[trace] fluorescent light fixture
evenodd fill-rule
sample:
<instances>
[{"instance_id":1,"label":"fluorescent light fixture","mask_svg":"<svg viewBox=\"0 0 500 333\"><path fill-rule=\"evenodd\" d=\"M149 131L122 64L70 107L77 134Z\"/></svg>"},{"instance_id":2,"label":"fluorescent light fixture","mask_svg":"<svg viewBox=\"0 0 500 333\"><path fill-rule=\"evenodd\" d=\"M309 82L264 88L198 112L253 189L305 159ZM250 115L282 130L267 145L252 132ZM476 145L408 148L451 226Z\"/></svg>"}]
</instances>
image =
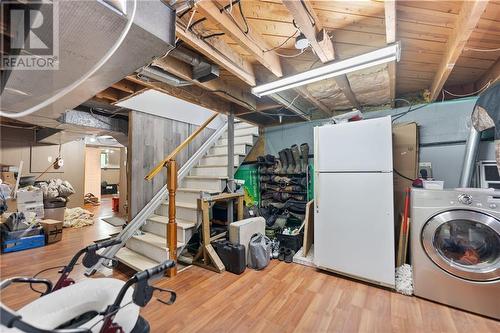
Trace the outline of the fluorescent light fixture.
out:
<instances>
[{"instance_id":1,"label":"fluorescent light fixture","mask_svg":"<svg viewBox=\"0 0 500 333\"><path fill-rule=\"evenodd\" d=\"M367 68L389 62L394 61L399 61L400 55L400 43L398 42L386 47L344 60L334 62L321 67L310 70L252 88L252 93L257 96L260 97L307 84Z\"/></svg>"}]
</instances>

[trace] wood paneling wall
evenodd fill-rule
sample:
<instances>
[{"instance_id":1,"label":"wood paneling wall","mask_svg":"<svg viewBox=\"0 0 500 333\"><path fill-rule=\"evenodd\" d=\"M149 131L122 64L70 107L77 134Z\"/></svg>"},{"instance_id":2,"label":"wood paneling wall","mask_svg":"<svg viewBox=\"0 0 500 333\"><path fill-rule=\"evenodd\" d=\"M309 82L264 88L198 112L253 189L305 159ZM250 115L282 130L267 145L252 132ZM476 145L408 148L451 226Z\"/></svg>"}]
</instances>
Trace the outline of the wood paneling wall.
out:
<instances>
[{"instance_id":1,"label":"wood paneling wall","mask_svg":"<svg viewBox=\"0 0 500 333\"><path fill-rule=\"evenodd\" d=\"M128 192L129 214L130 219L134 217L151 199L165 184L166 180L165 176L166 172L158 174L152 181L146 181L144 178L151 169L174 149L192 133L199 126L135 111L129 113L129 150L128 148L129 181L130 187ZM189 158L215 130L206 128L192 143L177 156L178 168L180 169Z\"/></svg>"},{"instance_id":2,"label":"wood paneling wall","mask_svg":"<svg viewBox=\"0 0 500 333\"><path fill-rule=\"evenodd\" d=\"M18 166L21 159L24 163L22 176L37 176L41 173L32 172L31 163L32 160L31 155L34 150L38 155L43 157L45 165L44 169L50 164L45 155L38 154L38 150L45 151L46 145L37 144L34 139L34 129L17 129L0 126L0 163L2 164ZM84 182L85 144L83 140L79 140L62 144L61 149L61 155L64 160L64 167L59 170L50 169L47 173L42 176L39 180L47 180L53 178L59 178L69 181L75 190L75 194L69 197L68 208L78 207L82 207L84 203ZM58 151L60 147L53 145L54 149Z\"/></svg>"}]
</instances>

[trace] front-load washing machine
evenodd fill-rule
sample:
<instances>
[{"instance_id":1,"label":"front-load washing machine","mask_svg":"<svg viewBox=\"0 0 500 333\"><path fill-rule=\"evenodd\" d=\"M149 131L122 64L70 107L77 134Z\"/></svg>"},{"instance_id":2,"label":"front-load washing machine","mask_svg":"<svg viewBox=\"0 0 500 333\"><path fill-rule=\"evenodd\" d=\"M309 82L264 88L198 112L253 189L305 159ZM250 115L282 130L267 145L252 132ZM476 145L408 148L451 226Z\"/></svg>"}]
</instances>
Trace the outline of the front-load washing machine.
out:
<instances>
[{"instance_id":1,"label":"front-load washing machine","mask_svg":"<svg viewBox=\"0 0 500 333\"><path fill-rule=\"evenodd\" d=\"M411 195L412 210L411 227L411 248L413 272L414 295L490 317L500 319L500 191L476 189L433 190L413 189Z\"/></svg>"}]
</instances>

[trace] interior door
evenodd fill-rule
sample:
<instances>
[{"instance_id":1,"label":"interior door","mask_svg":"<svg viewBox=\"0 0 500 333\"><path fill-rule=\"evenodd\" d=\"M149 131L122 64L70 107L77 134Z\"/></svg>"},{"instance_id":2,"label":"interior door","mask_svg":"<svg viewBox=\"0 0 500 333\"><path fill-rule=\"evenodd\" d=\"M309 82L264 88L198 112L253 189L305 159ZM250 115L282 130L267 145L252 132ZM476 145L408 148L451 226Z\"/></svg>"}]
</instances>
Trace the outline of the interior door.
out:
<instances>
[{"instance_id":1,"label":"interior door","mask_svg":"<svg viewBox=\"0 0 500 333\"><path fill-rule=\"evenodd\" d=\"M453 210L438 214L429 220L424 227L422 233L422 244L427 254L434 263L447 272L461 278L476 281L488 281L500 279L500 221L490 215L470 210Z\"/></svg>"},{"instance_id":2,"label":"interior door","mask_svg":"<svg viewBox=\"0 0 500 333\"><path fill-rule=\"evenodd\" d=\"M395 282L394 276L395 264L394 259L393 192L393 173L319 173L315 183L317 187L315 201L315 261L320 267L383 284L387 286L394 286Z\"/></svg>"}]
</instances>

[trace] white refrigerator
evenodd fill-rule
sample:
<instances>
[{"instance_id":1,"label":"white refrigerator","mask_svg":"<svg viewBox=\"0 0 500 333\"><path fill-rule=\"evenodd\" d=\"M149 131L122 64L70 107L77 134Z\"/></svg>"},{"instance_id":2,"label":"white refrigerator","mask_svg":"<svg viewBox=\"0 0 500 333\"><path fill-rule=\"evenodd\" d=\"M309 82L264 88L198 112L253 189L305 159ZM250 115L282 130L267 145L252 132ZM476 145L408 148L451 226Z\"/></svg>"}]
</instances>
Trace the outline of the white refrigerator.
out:
<instances>
[{"instance_id":1,"label":"white refrigerator","mask_svg":"<svg viewBox=\"0 0 500 333\"><path fill-rule=\"evenodd\" d=\"M370 282L393 288L395 284L394 226L393 197L392 128L390 116L374 119L338 124L327 125L314 128L314 165L315 169L314 187L315 193L314 248L316 265L321 268Z\"/></svg>"}]
</instances>

